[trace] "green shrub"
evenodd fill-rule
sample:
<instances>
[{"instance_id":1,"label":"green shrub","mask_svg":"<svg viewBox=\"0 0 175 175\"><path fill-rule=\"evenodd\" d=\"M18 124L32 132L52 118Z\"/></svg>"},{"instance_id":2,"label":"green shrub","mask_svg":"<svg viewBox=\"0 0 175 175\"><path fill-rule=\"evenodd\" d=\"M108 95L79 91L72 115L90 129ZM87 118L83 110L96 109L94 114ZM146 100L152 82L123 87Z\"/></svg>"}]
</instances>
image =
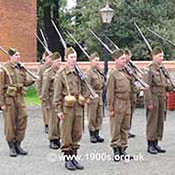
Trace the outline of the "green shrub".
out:
<instances>
[{"instance_id":1,"label":"green shrub","mask_svg":"<svg viewBox=\"0 0 175 175\"><path fill-rule=\"evenodd\" d=\"M36 89L34 85L30 86L29 85L27 92L25 96L26 105L28 106L32 106L41 104L41 102L37 94L37 93Z\"/></svg>"}]
</instances>

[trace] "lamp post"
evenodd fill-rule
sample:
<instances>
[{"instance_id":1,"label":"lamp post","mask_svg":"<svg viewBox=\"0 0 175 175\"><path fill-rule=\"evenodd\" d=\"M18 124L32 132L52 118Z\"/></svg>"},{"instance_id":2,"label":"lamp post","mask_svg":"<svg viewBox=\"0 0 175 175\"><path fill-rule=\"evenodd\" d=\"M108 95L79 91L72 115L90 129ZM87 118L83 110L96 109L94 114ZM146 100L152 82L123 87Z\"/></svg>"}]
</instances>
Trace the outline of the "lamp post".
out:
<instances>
[{"instance_id":1,"label":"lamp post","mask_svg":"<svg viewBox=\"0 0 175 175\"><path fill-rule=\"evenodd\" d=\"M111 7L110 9L108 2L105 7L100 10L100 13L102 21L105 27L104 33L105 37L105 45L106 43L108 46L107 40L108 42L107 38L108 32L108 27L111 22L114 15L114 11ZM108 56L107 51L105 48L104 55L104 71L105 75L107 74L108 70Z\"/></svg>"}]
</instances>

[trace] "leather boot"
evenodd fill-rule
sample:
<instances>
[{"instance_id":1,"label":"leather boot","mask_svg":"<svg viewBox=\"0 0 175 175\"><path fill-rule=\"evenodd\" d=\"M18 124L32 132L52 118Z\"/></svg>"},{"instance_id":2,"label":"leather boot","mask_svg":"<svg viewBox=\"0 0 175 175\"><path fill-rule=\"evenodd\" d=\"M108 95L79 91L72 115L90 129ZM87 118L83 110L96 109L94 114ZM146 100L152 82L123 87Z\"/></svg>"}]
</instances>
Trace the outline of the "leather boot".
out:
<instances>
[{"instance_id":1,"label":"leather boot","mask_svg":"<svg viewBox=\"0 0 175 175\"><path fill-rule=\"evenodd\" d=\"M65 168L72 171L76 170L76 166L73 164L72 159L70 153L70 151L66 151L65 153L64 151L65 163Z\"/></svg>"},{"instance_id":2,"label":"leather boot","mask_svg":"<svg viewBox=\"0 0 175 175\"><path fill-rule=\"evenodd\" d=\"M135 138L136 136L136 135L129 132L128 134L128 138Z\"/></svg>"},{"instance_id":3,"label":"leather boot","mask_svg":"<svg viewBox=\"0 0 175 175\"><path fill-rule=\"evenodd\" d=\"M132 158L133 160L133 156L129 155L126 151L127 147L123 148L121 148L120 152L121 150L121 155L123 155L124 160L127 159L131 160Z\"/></svg>"},{"instance_id":4,"label":"leather boot","mask_svg":"<svg viewBox=\"0 0 175 175\"><path fill-rule=\"evenodd\" d=\"M151 153L149 154L154 154L154 155L158 153L154 146L154 141L148 141L148 147L147 152Z\"/></svg>"},{"instance_id":5,"label":"leather boot","mask_svg":"<svg viewBox=\"0 0 175 175\"><path fill-rule=\"evenodd\" d=\"M52 149L59 149L60 147L60 145L58 145L58 141L56 140L50 140L50 146L48 146Z\"/></svg>"},{"instance_id":6,"label":"leather boot","mask_svg":"<svg viewBox=\"0 0 175 175\"><path fill-rule=\"evenodd\" d=\"M155 140L154 142L154 146L158 153L165 153L166 151L166 150L161 148L158 144L158 140Z\"/></svg>"},{"instance_id":7,"label":"leather boot","mask_svg":"<svg viewBox=\"0 0 175 175\"><path fill-rule=\"evenodd\" d=\"M21 142L20 141L16 141L16 150L17 154L23 155L27 155L28 153L28 152L22 149L21 146Z\"/></svg>"},{"instance_id":8,"label":"leather boot","mask_svg":"<svg viewBox=\"0 0 175 175\"><path fill-rule=\"evenodd\" d=\"M104 142L104 139L99 136L99 130L97 130L95 131L95 135L98 143L99 141L100 143Z\"/></svg>"},{"instance_id":9,"label":"leather boot","mask_svg":"<svg viewBox=\"0 0 175 175\"><path fill-rule=\"evenodd\" d=\"M15 145L13 141L8 141L8 144L10 149L9 153L10 157L17 157L17 153L15 147Z\"/></svg>"},{"instance_id":10,"label":"leather boot","mask_svg":"<svg viewBox=\"0 0 175 175\"><path fill-rule=\"evenodd\" d=\"M114 147L113 149L114 153L114 157L113 158L115 162L119 162L120 160L121 152L119 147Z\"/></svg>"},{"instance_id":11,"label":"leather boot","mask_svg":"<svg viewBox=\"0 0 175 175\"><path fill-rule=\"evenodd\" d=\"M90 133L90 142L93 143L97 143L97 139L95 135L95 131L89 131Z\"/></svg>"},{"instance_id":12,"label":"leather boot","mask_svg":"<svg viewBox=\"0 0 175 175\"><path fill-rule=\"evenodd\" d=\"M55 142L58 146L59 147L58 150L61 146L61 144L59 139L56 139Z\"/></svg>"},{"instance_id":13,"label":"leather boot","mask_svg":"<svg viewBox=\"0 0 175 175\"><path fill-rule=\"evenodd\" d=\"M49 125L45 124L45 128L44 129L45 133L48 133L48 126Z\"/></svg>"},{"instance_id":14,"label":"leather boot","mask_svg":"<svg viewBox=\"0 0 175 175\"><path fill-rule=\"evenodd\" d=\"M84 166L80 165L80 164L77 160L77 149L74 149L72 152L72 158L73 156L72 163L75 165L76 169L83 170L84 168Z\"/></svg>"}]
</instances>

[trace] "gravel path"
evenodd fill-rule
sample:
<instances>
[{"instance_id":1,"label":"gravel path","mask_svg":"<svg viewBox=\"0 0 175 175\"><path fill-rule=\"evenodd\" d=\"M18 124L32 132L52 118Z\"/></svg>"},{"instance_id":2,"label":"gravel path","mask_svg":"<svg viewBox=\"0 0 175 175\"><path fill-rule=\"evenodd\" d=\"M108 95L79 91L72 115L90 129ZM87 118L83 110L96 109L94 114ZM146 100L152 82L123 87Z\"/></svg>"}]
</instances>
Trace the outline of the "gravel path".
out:
<instances>
[{"instance_id":1,"label":"gravel path","mask_svg":"<svg viewBox=\"0 0 175 175\"><path fill-rule=\"evenodd\" d=\"M49 149L49 143L47 138L47 134L44 133L43 128L41 109L39 105L34 107L27 107L28 115L28 124L25 139L23 143L23 147L29 151L29 156L19 156L16 158L9 157L9 152L7 144L6 144L3 132L3 120L2 111L0 115L0 175L65 175L70 174L87 175L149 175L174 175L175 173L175 111L168 111L167 121L165 124L164 141L160 144L167 150L166 154L151 155L146 152L147 145L145 139L145 109L136 109L133 121L133 127L132 132L136 134L136 138L129 140L129 147L128 152L135 156L135 160L129 161L122 161L118 163L112 161L112 150L109 145L110 139L109 118L105 116L102 133L105 139L105 143L93 144L89 142L89 134L87 130L87 120L85 123L85 131L82 138L81 143L80 155L82 164L85 166L85 170L81 171L79 170L72 172L69 171L64 168L64 161L60 159L62 159L62 155L59 150L57 151Z\"/></svg>"}]
</instances>

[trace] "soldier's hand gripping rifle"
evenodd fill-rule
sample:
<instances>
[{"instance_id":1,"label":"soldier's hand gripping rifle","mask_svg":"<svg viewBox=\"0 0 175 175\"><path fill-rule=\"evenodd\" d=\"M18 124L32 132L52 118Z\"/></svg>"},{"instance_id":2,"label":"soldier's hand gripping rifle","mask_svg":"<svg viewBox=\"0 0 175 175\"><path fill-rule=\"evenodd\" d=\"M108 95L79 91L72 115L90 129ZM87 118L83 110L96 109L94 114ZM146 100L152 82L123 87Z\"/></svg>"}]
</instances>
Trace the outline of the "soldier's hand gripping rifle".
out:
<instances>
[{"instance_id":1,"label":"soldier's hand gripping rifle","mask_svg":"<svg viewBox=\"0 0 175 175\"><path fill-rule=\"evenodd\" d=\"M148 30L149 31L156 36L166 42L175 47L175 44L167 39L164 38L155 32L153 31L149 28L147 28Z\"/></svg>"},{"instance_id":2,"label":"soldier's hand gripping rifle","mask_svg":"<svg viewBox=\"0 0 175 175\"><path fill-rule=\"evenodd\" d=\"M136 79L136 82L137 80L144 89L148 89L149 87L150 86L146 83L136 74L135 73L133 70L134 69L130 69L132 68L127 65L125 65L125 69L128 74L132 76Z\"/></svg>"},{"instance_id":3,"label":"soldier's hand gripping rifle","mask_svg":"<svg viewBox=\"0 0 175 175\"><path fill-rule=\"evenodd\" d=\"M27 73L35 79L35 80L39 78L37 75L35 75L29 70L21 63L19 63L21 62L17 63L17 65L19 68L23 68ZM1 46L0 45L0 49L4 54L9 56L9 54L7 50L6 50Z\"/></svg>"},{"instance_id":4,"label":"soldier's hand gripping rifle","mask_svg":"<svg viewBox=\"0 0 175 175\"><path fill-rule=\"evenodd\" d=\"M74 64L75 70L81 81L83 81L88 89L89 89L90 93L91 94L93 98L97 98L98 96L95 92L91 87L89 84L85 75L82 71L78 65L79 64L75 64L75 66ZM67 46L66 43L58 29L53 20L51 20L54 27L59 36L64 47L66 50Z\"/></svg>"},{"instance_id":5,"label":"soldier's hand gripping rifle","mask_svg":"<svg viewBox=\"0 0 175 175\"><path fill-rule=\"evenodd\" d=\"M172 87L175 88L175 84L171 76L167 70L162 64L160 67L160 68L165 77L168 79Z\"/></svg>"},{"instance_id":6,"label":"soldier's hand gripping rifle","mask_svg":"<svg viewBox=\"0 0 175 175\"><path fill-rule=\"evenodd\" d=\"M73 65L75 66L75 70L77 74L81 80L81 81L85 83L90 92L91 96L92 94L93 99L97 98L98 96L92 88L88 82L88 81L85 74L83 73L77 64Z\"/></svg>"}]
</instances>

